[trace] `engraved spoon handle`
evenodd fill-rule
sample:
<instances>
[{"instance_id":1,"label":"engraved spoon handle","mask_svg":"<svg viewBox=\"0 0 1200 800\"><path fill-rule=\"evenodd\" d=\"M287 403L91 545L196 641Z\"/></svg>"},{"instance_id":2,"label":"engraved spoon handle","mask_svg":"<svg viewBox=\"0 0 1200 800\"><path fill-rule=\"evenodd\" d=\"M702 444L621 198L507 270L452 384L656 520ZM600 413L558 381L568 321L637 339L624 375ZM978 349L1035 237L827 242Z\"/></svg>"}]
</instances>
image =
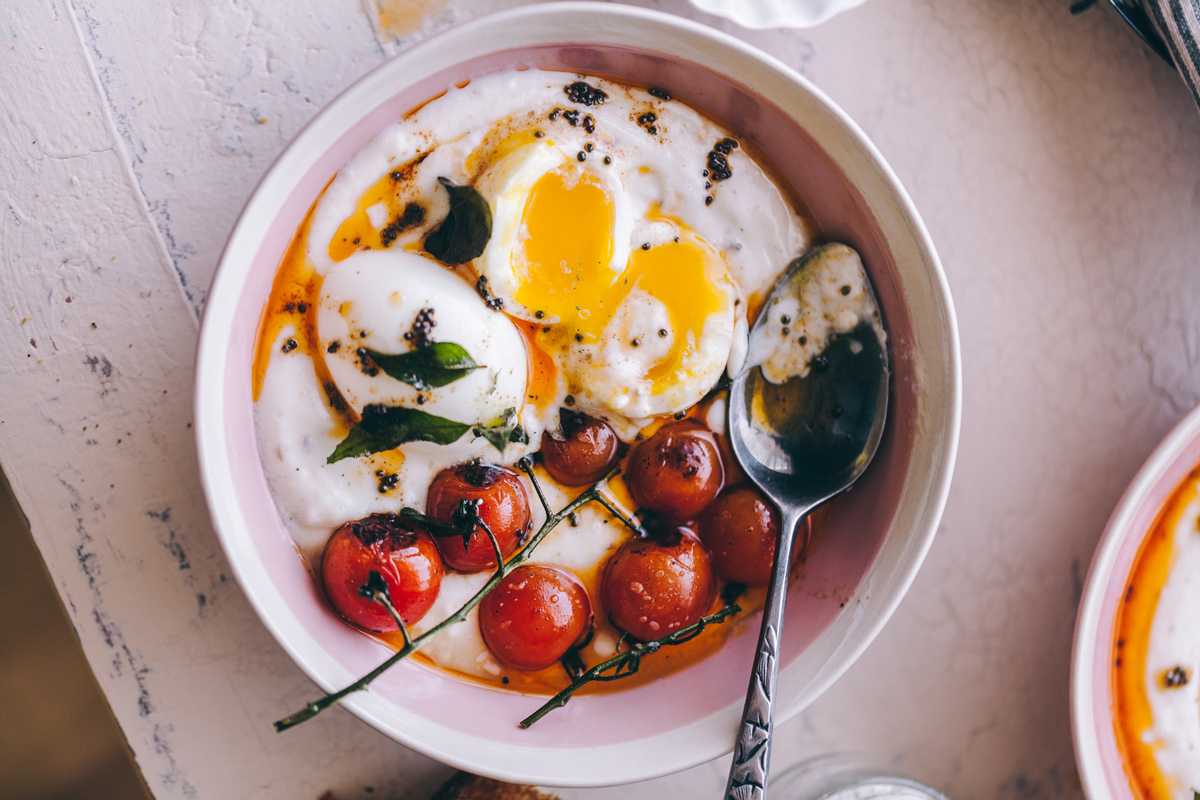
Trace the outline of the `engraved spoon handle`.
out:
<instances>
[{"instance_id":1,"label":"engraved spoon handle","mask_svg":"<svg viewBox=\"0 0 1200 800\"><path fill-rule=\"evenodd\" d=\"M805 509L785 509L771 580L766 599L758 648L750 681L738 737L735 743L731 768L725 794L726 800L765 800L768 778L774 702L777 682L779 645L796 534L809 510Z\"/></svg>"}]
</instances>

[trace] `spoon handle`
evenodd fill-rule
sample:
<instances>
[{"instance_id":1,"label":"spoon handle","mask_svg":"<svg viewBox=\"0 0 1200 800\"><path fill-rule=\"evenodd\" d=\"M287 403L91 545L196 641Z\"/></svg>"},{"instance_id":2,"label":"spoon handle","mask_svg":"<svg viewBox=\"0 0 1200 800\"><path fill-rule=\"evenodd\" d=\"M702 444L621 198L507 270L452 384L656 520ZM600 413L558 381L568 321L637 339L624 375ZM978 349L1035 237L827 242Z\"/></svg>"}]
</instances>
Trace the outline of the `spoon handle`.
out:
<instances>
[{"instance_id":1,"label":"spoon handle","mask_svg":"<svg viewBox=\"0 0 1200 800\"><path fill-rule=\"evenodd\" d=\"M779 646L796 533L808 513L808 509L785 509L770 583L766 599L758 646L725 794L726 800L765 800L768 780L774 701L777 683Z\"/></svg>"}]
</instances>

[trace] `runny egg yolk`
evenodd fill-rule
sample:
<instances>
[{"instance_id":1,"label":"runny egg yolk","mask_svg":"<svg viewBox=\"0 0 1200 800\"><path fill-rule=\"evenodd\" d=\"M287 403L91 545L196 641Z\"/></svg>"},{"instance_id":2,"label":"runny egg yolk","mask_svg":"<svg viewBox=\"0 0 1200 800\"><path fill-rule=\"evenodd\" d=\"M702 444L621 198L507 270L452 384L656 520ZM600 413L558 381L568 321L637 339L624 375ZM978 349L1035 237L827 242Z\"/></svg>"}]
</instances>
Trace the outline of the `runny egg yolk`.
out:
<instances>
[{"instance_id":1,"label":"runny egg yolk","mask_svg":"<svg viewBox=\"0 0 1200 800\"><path fill-rule=\"evenodd\" d=\"M623 295L621 275L610 268L613 250L614 209L606 191L589 174L564 175L562 170L554 170L538 178L529 194L523 214L521 238L513 258L513 269L520 285L515 295L518 303L560 323L571 325L589 341L595 341L615 311Z\"/></svg>"},{"instance_id":2,"label":"runny egg yolk","mask_svg":"<svg viewBox=\"0 0 1200 800\"><path fill-rule=\"evenodd\" d=\"M646 250L634 249L627 272L632 273L631 285L648 293L666 305L675 335L669 355L648 371L647 377L655 387L655 393L674 383L679 376L677 370L695 348L708 318L727 304L727 298L713 286L707 275L706 261L713 251L702 248L703 242L696 237L690 236L677 242L666 243Z\"/></svg>"},{"instance_id":3,"label":"runny egg yolk","mask_svg":"<svg viewBox=\"0 0 1200 800\"><path fill-rule=\"evenodd\" d=\"M689 356L695 351L708 317L730 305L729 293L716 287L712 275L725 273L724 266L713 269L720 257L701 237L682 229L674 240L648 248L636 247L621 271L613 270L615 215L612 200L594 176L566 167L546 173L536 181L528 196L512 264L519 286L514 296L518 303L554 325L547 335L583 344L598 343L626 297L634 290L642 290L666 306L673 335L671 350L647 372L655 394L676 383ZM637 348L636 340L624 344Z\"/></svg>"}]
</instances>

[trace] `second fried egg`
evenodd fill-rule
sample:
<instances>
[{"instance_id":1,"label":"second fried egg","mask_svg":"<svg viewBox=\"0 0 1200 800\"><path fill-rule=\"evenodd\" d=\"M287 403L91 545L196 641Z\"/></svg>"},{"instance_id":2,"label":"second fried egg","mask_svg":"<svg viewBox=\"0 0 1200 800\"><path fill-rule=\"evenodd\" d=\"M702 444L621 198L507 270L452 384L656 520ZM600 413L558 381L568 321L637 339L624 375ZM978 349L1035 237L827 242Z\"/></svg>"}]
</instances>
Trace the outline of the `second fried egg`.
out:
<instances>
[{"instance_id":1,"label":"second fried egg","mask_svg":"<svg viewBox=\"0 0 1200 800\"><path fill-rule=\"evenodd\" d=\"M678 220L667 217L641 192L627 192L630 177L601 157L581 160L555 140L532 139L498 160L476 184L494 209L493 236L476 266L508 313L536 325L533 342L560 365L573 399L584 409L610 418L613 414L635 419L674 413L692 406L716 383L727 363L733 338L736 289L724 259L712 246Z\"/></svg>"}]
</instances>

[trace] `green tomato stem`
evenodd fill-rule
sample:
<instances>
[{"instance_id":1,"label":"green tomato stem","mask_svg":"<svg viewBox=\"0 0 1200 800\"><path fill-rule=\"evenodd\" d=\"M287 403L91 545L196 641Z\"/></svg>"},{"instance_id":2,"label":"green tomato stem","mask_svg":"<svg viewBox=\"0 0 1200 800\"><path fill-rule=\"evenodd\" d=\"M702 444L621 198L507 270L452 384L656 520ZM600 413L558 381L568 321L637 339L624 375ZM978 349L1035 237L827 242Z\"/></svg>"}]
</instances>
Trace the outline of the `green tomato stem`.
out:
<instances>
[{"instance_id":1,"label":"green tomato stem","mask_svg":"<svg viewBox=\"0 0 1200 800\"><path fill-rule=\"evenodd\" d=\"M552 698L519 723L520 728L528 728L555 709L563 707L579 689L591 682L606 682L630 676L638 671L642 657L655 652L663 646L678 645L695 638L710 624L719 624L742 610L737 604L731 604L710 615L703 617L695 623L653 640L636 643L627 650L590 668ZM602 675L609 670L614 670L612 675Z\"/></svg>"}]
</instances>

